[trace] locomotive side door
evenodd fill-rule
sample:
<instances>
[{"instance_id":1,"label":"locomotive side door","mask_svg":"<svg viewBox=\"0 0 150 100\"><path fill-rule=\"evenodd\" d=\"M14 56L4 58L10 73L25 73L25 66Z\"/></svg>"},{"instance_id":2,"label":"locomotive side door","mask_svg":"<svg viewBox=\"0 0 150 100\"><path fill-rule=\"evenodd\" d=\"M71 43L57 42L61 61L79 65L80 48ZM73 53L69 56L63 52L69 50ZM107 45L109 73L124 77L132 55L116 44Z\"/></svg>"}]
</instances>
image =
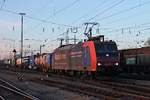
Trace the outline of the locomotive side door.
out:
<instances>
[{"instance_id":1,"label":"locomotive side door","mask_svg":"<svg viewBox=\"0 0 150 100\"><path fill-rule=\"evenodd\" d=\"M90 50L88 46L87 46L83 48L83 66L86 67L90 66Z\"/></svg>"}]
</instances>

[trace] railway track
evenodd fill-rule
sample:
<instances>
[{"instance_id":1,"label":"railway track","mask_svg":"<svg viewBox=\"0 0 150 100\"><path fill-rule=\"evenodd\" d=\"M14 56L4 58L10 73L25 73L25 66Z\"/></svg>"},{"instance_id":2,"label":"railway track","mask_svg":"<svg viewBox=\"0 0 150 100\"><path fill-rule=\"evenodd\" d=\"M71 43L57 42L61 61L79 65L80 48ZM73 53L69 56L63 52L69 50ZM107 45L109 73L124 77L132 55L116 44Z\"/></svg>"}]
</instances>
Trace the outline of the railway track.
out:
<instances>
[{"instance_id":1,"label":"railway track","mask_svg":"<svg viewBox=\"0 0 150 100\"><path fill-rule=\"evenodd\" d=\"M7 100L5 99L10 100L40 100L40 99L29 94L16 87L8 82L2 79L0 79L0 94L1 92L0 100Z\"/></svg>"},{"instance_id":2,"label":"railway track","mask_svg":"<svg viewBox=\"0 0 150 100\"><path fill-rule=\"evenodd\" d=\"M116 79L112 79L107 78L105 79L106 78L99 80L95 79L97 80L80 80L86 84L90 84L95 86L109 88L107 89L111 89L115 92L120 92L118 93L124 96L128 96L133 97L140 100L145 100L147 97L148 99L149 100L150 96L150 88L149 86L141 85L138 84L138 85L132 82L126 82L130 80ZM64 77L66 79L73 80L71 81L75 81L77 80L69 77L67 77L61 76ZM109 81L107 80L109 79Z\"/></svg>"},{"instance_id":3,"label":"railway track","mask_svg":"<svg viewBox=\"0 0 150 100\"><path fill-rule=\"evenodd\" d=\"M45 78L40 79L36 78L38 79L34 79L30 80L30 81L42 84L44 84L48 86L58 87L58 88L66 90L73 92L75 92L83 94L90 96L93 96L101 99L110 100L116 100L116 96L112 95L114 94L108 94L110 93L105 94L104 92L102 94L102 91L98 91L95 86L95 88L91 87L93 86L87 85L86 86L81 83L77 83L79 84L66 80L61 79L63 80L58 79L60 80L54 79L55 78L48 80L50 79L43 79ZM104 90L102 87L101 90L105 91Z\"/></svg>"},{"instance_id":4,"label":"railway track","mask_svg":"<svg viewBox=\"0 0 150 100\"><path fill-rule=\"evenodd\" d=\"M48 86L52 86L60 88L66 90L83 94L96 97L98 98L102 98L106 100L115 100L119 98L133 98L135 100L150 100L150 87L143 86L141 85L133 84L133 82L126 82L130 80L111 79L107 78L106 78L98 80L82 80L77 78L64 76L59 75L55 75L51 74L51 78L46 78L46 77L39 79L41 78L37 78L29 80L30 81L38 83L47 85ZM133 99L129 99L131 100Z\"/></svg>"},{"instance_id":5,"label":"railway track","mask_svg":"<svg viewBox=\"0 0 150 100\"><path fill-rule=\"evenodd\" d=\"M114 100L122 98L128 99L127 98L138 100L150 100L150 96L149 94L144 92L143 94L138 94L141 93L144 91L140 92L134 91L132 89L132 91L128 88L126 89L118 86L114 86L111 84L107 84L90 81L84 81L86 80L82 81L76 80L76 81L71 79L71 80L68 81L68 77L67 80L62 78L58 78L57 80L57 78L51 79L41 78L43 79L37 79L31 80L37 83L44 84L50 86L59 87L59 88L75 92L87 95L92 96L103 99L108 100Z\"/></svg>"},{"instance_id":6,"label":"railway track","mask_svg":"<svg viewBox=\"0 0 150 100\"><path fill-rule=\"evenodd\" d=\"M121 94L124 96L128 96L133 97L139 100L145 100L147 98L149 100L150 98L150 93L149 95L150 91L150 88L145 87L141 86L137 86L128 84L124 84L112 82L107 82L103 81L99 82L91 81L86 81L86 83L91 84L96 86L108 88L113 90L113 91L118 93L118 91L120 95Z\"/></svg>"},{"instance_id":7,"label":"railway track","mask_svg":"<svg viewBox=\"0 0 150 100\"><path fill-rule=\"evenodd\" d=\"M3 96L0 96L0 100L5 100Z\"/></svg>"}]
</instances>

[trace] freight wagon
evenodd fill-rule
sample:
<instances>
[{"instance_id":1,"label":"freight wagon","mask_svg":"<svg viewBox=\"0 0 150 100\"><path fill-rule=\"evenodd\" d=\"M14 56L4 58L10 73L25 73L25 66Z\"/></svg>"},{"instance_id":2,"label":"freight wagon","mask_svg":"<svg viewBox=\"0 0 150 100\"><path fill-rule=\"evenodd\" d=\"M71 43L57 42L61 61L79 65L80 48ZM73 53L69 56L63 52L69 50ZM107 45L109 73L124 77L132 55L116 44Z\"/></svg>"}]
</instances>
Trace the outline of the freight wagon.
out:
<instances>
[{"instance_id":1,"label":"freight wagon","mask_svg":"<svg viewBox=\"0 0 150 100\"><path fill-rule=\"evenodd\" d=\"M25 56L27 57L22 57L22 65L21 62L21 58L16 58L16 62L15 63L16 67L25 68L29 68L29 56Z\"/></svg>"},{"instance_id":2,"label":"freight wagon","mask_svg":"<svg viewBox=\"0 0 150 100\"><path fill-rule=\"evenodd\" d=\"M37 54L35 57L34 63L35 61L35 67L36 65L38 69L42 71L47 72L50 68L51 70L52 62L52 53L42 53L44 54L39 55L41 54Z\"/></svg>"},{"instance_id":3,"label":"freight wagon","mask_svg":"<svg viewBox=\"0 0 150 100\"><path fill-rule=\"evenodd\" d=\"M140 72L144 73L143 72L147 73L150 72L150 47L141 47L143 48L128 49L124 50L120 50L120 63L123 70L123 71L128 72L135 72L142 73Z\"/></svg>"}]
</instances>

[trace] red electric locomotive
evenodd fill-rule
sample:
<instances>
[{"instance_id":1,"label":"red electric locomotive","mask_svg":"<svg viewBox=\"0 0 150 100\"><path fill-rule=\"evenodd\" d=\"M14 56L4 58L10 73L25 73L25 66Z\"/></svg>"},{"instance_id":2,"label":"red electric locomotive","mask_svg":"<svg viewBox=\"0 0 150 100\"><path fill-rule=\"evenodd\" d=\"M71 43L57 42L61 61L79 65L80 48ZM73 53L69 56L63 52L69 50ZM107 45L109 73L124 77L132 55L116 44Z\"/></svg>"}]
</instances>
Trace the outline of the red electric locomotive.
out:
<instances>
[{"instance_id":1,"label":"red electric locomotive","mask_svg":"<svg viewBox=\"0 0 150 100\"><path fill-rule=\"evenodd\" d=\"M102 71L106 71L110 70L111 71L118 68L119 64L119 58L117 46L115 42L113 41L104 41L104 36L99 36L91 38L89 40L82 43L67 45L61 46L58 48L54 50L53 55L52 68L53 70L70 71L82 71L91 72Z\"/></svg>"}]
</instances>

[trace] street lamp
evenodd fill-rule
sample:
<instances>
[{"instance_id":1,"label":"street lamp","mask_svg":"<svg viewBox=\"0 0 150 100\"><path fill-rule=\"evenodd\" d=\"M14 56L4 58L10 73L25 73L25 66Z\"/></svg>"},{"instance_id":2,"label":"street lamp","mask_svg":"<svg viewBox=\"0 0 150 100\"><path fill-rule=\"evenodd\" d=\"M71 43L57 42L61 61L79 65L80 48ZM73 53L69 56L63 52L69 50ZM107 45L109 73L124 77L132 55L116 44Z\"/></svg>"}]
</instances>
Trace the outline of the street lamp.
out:
<instances>
[{"instance_id":1,"label":"street lamp","mask_svg":"<svg viewBox=\"0 0 150 100\"><path fill-rule=\"evenodd\" d=\"M40 56L42 52L42 47L46 46L44 45L40 45Z\"/></svg>"},{"instance_id":2,"label":"street lamp","mask_svg":"<svg viewBox=\"0 0 150 100\"><path fill-rule=\"evenodd\" d=\"M40 55L42 52L42 47L43 47L47 44L44 44L45 43L46 43L48 39L44 40L44 41L42 46L41 44L40 47Z\"/></svg>"},{"instance_id":3,"label":"street lamp","mask_svg":"<svg viewBox=\"0 0 150 100\"><path fill-rule=\"evenodd\" d=\"M24 13L19 13L20 16L21 14L21 53L20 51L21 57L21 66L22 68L22 64L23 52L23 16L26 14Z\"/></svg>"}]
</instances>

